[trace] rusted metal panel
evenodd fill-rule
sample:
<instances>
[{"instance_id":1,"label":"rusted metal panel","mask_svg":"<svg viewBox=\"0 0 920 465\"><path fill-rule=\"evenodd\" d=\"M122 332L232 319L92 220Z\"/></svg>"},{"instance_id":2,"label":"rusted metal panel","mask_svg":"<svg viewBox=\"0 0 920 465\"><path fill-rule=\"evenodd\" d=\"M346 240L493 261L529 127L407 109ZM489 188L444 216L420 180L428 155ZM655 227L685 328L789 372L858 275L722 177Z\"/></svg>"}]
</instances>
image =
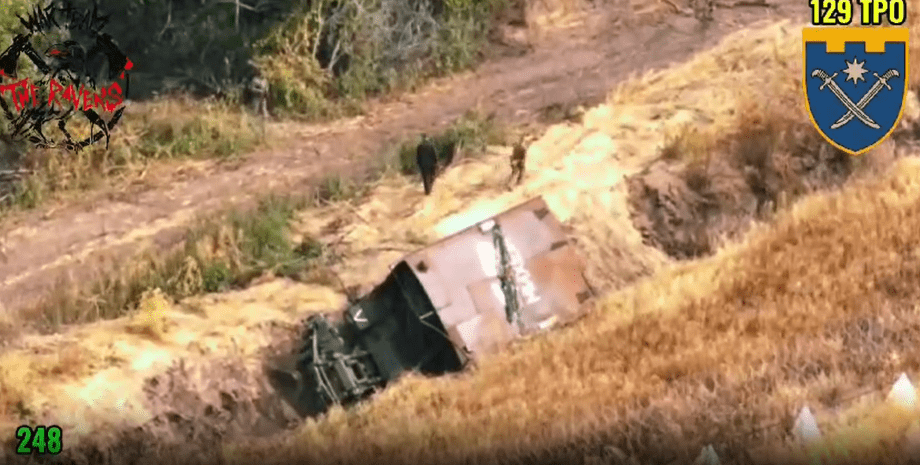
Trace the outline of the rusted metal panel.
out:
<instances>
[{"instance_id":1,"label":"rusted metal panel","mask_svg":"<svg viewBox=\"0 0 920 465\"><path fill-rule=\"evenodd\" d=\"M542 197L536 197L489 219L474 225L406 256L404 260L416 275L429 297L453 343L474 355L499 350L516 337L547 329L573 320L585 311L583 303L592 292L584 277L584 264L568 241L562 224L554 217ZM498 257L491 227L498 224L510 258L508 262L516 287L523 330L508 321L504 295L502 291Z\"/></svg>"}]
</instances>

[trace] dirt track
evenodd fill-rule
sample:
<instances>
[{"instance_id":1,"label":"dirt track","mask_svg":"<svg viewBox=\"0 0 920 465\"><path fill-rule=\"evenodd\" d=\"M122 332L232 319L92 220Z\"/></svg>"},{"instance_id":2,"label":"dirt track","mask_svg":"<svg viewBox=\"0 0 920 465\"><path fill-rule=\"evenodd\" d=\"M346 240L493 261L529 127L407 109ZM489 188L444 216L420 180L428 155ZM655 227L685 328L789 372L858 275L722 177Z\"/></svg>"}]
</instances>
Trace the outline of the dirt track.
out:
<instances>
[{"instance_id":1,"label":"dirt track","mask_svg":"<svg viewBox=\"0 0 920 465\"><path fill-rule=\"evenodd\" d=\"M103 270L114 256L121 262L145 246L166 247L181 238L180 233L196 215L225 207L244 205L271 191L299 191L328 172L354 173L388 145L423 131L433 132L473 107L493 113L503 122L518 124L534 121L542 108L555 104L568 105L600 102L617 83L632 74L663 67L711 45L727 33L762 19L806 18L808 4L802 0L776 0L773 7L716 7L714 23L704 30L694 18L675 13L656 24L626 28L615 26L615 13L593 14L586 23L548 38L527 55L494 59L471 73L435 82L422 91L395 102L373 102L364 117L316 126L283 124L293 138L289 148L253 154L236 167L220 167L214 163L191 177L133 195L131 199L76 203L56 210L34 211L0 227L0 278L0 307L10 312L27 306L44 296L52 285L63 279L84 280Z\"/></svg>"}]
</instances>

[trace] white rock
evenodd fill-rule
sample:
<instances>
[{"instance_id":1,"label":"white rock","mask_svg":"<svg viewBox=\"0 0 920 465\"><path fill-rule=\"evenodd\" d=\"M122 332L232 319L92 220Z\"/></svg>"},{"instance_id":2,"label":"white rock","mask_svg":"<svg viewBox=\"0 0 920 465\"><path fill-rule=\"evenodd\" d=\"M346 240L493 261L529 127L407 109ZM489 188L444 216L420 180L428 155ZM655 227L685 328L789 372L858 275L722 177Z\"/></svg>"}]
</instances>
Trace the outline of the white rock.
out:
<instances>
[{"instance_id":1,"label":"white rock","mask_svg":"<svg viewBox=\"0 0 920 465\"><path fill-rule=\"evenodd\" d=\"M708 445L703 447L699 456L695 461L693 465L720 465L720 461L712 445Z\"/></svg>"},{"instance_id":2,"label":"white rock","mask_svg":"<svg viewBox=\"0 0 920 465\"><path fill-rule=\"evenodd\" d=\"M793 433L799 440L807 443L811 443L820 439L821 435L815 418L808 407L806 406L802 408L795 422L793 429Z\"/></svg>"},{"instance_id":3,"label":"white rock","mask_svg":"<svg viewBox=\"0 0 920 465\"><path fill-rule=\"evenodd\" d=\"M898 405L908 409L915 409L917 404L917 397L916 390L908 378L906 373L902 373L898 379L894 384L888 395L888 400L895 403Z\"/></svg>"}]
</instances>

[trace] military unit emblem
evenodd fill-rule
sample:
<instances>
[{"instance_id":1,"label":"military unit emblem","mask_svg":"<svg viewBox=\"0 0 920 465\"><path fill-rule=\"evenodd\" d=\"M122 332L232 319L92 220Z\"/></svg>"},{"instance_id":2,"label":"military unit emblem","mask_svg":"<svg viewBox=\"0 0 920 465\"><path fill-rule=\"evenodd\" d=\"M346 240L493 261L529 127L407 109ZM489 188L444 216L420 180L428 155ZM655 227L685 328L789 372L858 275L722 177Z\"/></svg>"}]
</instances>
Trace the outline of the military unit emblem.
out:
<instances>
[{"instance_id":1,"label":"military unit emblem","mask_svg":"<svg viewBox=\"0 0 920 465\"><path fill-rule=\"evenodd\" d=\"M901 118L907 93L908 53L909 29L902 27L815 27L803 29L804 76L803 84L809 116L819 132L834 146L853 155L862 154L884 141L894 130Z\"/></svg>"}]
</instances>

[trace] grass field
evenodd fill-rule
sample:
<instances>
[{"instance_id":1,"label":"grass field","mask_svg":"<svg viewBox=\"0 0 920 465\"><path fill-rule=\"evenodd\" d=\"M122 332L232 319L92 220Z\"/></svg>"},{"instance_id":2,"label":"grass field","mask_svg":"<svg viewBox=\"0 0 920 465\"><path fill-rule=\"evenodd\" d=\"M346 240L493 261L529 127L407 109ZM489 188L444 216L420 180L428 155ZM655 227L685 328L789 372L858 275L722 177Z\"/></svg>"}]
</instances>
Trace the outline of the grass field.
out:
<instances>
[{"instance_id":1,"label":"grass field","mask_svg":"<svg viewBox=\"0 0 920 465\"><path fill-rule=\"evenodd\" d=\"M415 181L414 158L410 164L406 154L413 150L418 141L408 140L381 156L379 166L370 179L365 181L338 176L325 177L308 195L266 196L254 210L233 210L201 219L187 231L181 245L168 254L147 254L110 274L99 276L95 282L84 282L81 286L63 285L50 291L46 299L33 308L24 311L20 319L45 330L57 331L64 326L120 317L136 308L145 293L158 289L168 298L176 300L195 295L242 288L263 275L304 280L329 280L316 269L324 266L325 246L308 234L297 234L292 227L296 218L328 207L330 203L344 205L368 198L368 187L383 177L392 177L406 183ZM468 147L473 152L504 137L500 126L490 119L471 113L458 119L441 134L432 134L442 154L451 147ZM219 124L221 120L207 120L200 117L211 124Z\"/></svg>"},{"instance_id":2,"label":"grass field","mask_svg":"<svg viewBox=\"0 0 920 465\"><path fill-rule=\"evenodd\" d=\"M722 457L743 457L744 451L766 446L765 461L784 453L782 442L800 405L836 406L834 392L894 380L900 371L918 369L920 361L908 348L920 340L916 317L916 250L911 246L920 225L920 163L908 158L875 180L856 180L843 191L817 194L780 212L771 224L758 227L741 242L722 248L717 255L686 264L658 265L657 273L602 298L593 314L571 327L515 345L508 353L483 361L473 371L434 380L413 375L353 410L337 409L282 439L232 447L228 454L235 463L261 462L280 463L294 458L325 463L354 463L371 457L382 462L457 463L499 456L514 464L550 458L570 461L601 453L604 445L612 445L642 459L671 461L661 454L692 460L705 443L720 443ZM669 96L692 94L696 82L719 76L736 83L770 59L777 72L751 81L755 89L724 86L724 93L698 87L709 103L698 110L715 117L716 132L737 123L729 110L754 92L769 89L784 102L801 103L800 39L791 25L731 37L719 48L677 69L654 74L624 86L610 98L619 105L662 105ZM878 443L849 452L853 456L879 457ZM607 247L594 247L607 250L612 260L627 260ZM901 422L896 429L901 433L910 422ZM617 220L594 217L594 223ZM730 61L734 74L724 72ZM592 112L584 117L591 126Z\"/></svg>"},{"instance_id":3,"label":"grass field","mask_svg":"<svg viewBox=\"0 0 920 465\"><path fill-rule=\"evenodd\" d=\"M535 195L543 195L555 214L571 226L576 243L588 260L588 276L606 292L590 315L574 325L515 344L505 354L485 359L468 372L441 378L410 376L353 410L336 409L283 437L235 444L225 449L229 463L356 463L371 458L380 463L450 463L502 457L510 464L553 458L559 463L577 463L611 445L645 461L668 462L693 458L706 443L717 443L724 463L750 452L765 460L784 456L787 464L808 461L783 440L802 404L831 409L840 408L844 391L874 384L886 389L901 371L920 373L920 358L913 349L920 340L917 307L918 234L920 223L920 161L903 159L876 178L855 179L841 191L820 192L781 209L769 224L758 225L739 242L721 246L713 256L679 264L641 242L629 218L621 179L664 151L677 162L700 163L719 156L736 157L737 137L751 134L751 126L778 130L759 141L777 153L794 150L813 131L802 106L799 26L787 24L735 34L716 48L674 69L644 75L614 90L607 104L586 113L582 124L553 126L530 147L527 182L514 190L505 189L507 147L488 147L476 157L460 161L437 181L434 196L422 196L417 181L391 169L367 190L351 190L343 180L330 179L319 203L270 203L256 219L218 220L205 235L193 234L172 266L142 265L154 278L136 280L97 289L95 295L109 300L105 316L117 316L149 301L151 287L164 288L167 301L204 291L225 289L243 275L301 267L317 257L334 257L336 272L348 283L376 283L394 257ZM837 425L821 454L895 462L901 452L893 452L916 417L882 409L859 413L875 435ZM66 312L81 322L101 317L82 302ZM748 103L767 92L791 112ZM133 337L100 326L98 332L140 346ZM53 383L56 373L37 373L28 383ZM21 386L0 384L5 396L22 395ZM839 444L854 433L866 441L848 448ZM704 132L685 131L686 124L706 120ZM84 376L79 368L92 363L59 361ZM490 131L470 124L479 139ZM298 249L299 242L318 246Z\"/></svg>"},{"instance_id":4,"label":"grass field","mask_svg":"<svg viewBox=\"0 0 920 465\"><path fill-rule=\"evenodd\" d=\"M674 269L604 299L593 314L575 326L517 346L509 354L481 363L474 372L441 379L410 378L353 411L335 410L323 419L308 422L295 436L258 448L237 450L238 463L271 456L279 463L294 457L332 463L353 463L371 456L386 462L448 463L499 454L522 458L552 453L590 438L619 446L645 444L648 449L635 451L647 457L661 440L691 454L709 441L745 443L750 430L778 423L786 427L800 402L818 405L830 390L844 386L861 386L876 378L894 379L900 370L916 369L920 361L909 348L920 339L916 318L916 253L910 246L920 226L918 162L906 161L879 181L804 201L742 245L719 256ZM783 432L767 435L775 441Z\"/></svg>"}]
</instances>

